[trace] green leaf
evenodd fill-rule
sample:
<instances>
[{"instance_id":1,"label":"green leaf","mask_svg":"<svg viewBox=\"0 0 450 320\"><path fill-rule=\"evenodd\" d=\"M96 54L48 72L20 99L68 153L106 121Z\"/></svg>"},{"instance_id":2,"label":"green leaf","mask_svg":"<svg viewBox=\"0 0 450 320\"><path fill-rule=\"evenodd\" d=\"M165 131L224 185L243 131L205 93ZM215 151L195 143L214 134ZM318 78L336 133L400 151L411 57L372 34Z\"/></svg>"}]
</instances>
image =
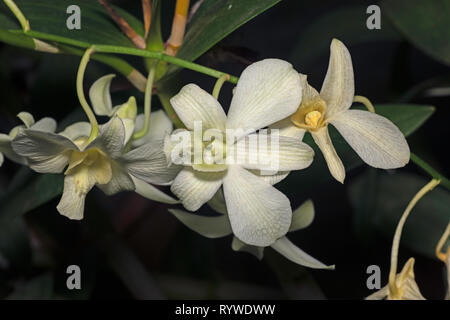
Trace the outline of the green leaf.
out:
<instances>
[{"instance_id":1,"label":"green leaf","mask_svg":"<svg viewBox=\"0 0 450 320\"><path fill-rule=\"evenodd\" d=\"M49 300L53 298L53 284L54 280L52 274L43 274L32 279L28 282L16 288L13 293L8 296L6 300Z\"/></svg>"},{"instance_id":2,"label":"green leaf","mask_svg":"<svg viewBox=\"0 0 450 320\"><path fill-rule=\"evenodd\" d=\"M331 176L321 153L310 134L306 134L304 140L309 145L314 149L316 155L313 164L305 170L292 172L285 183L280 184L280 189L288 195L293 196L299 192L302 187L305 190L319 186L332 180ZM376 113L385 117L392 121L401 130L405 136L408 136L418 129L433 113L435 108L431 106L427 106L410 104L385 104L381 105L375 105ZM331 138L336 149L337 153L342 160L347 171L351 170L364 163L363 162L332 125L329 126ZM302 180L302 185L297 184L293 185L296 181ZM358 106L354 109L361 109Z\"/></svg>"},{"instance_id":3,"label":"green leaf","mask_svg":"<svg viewBox=\"0 0 450 320\"><path fill-rule=\"evenodd\" d=\"M133 43L125 36L114 22L108 15L104 9L97 1L83 0L60 0L56 1L48 0L15 0L16 3L30 23L32 31L44 33L60 37L74 41L80 46L80 42L86 45L93 44L104 44L121 46L134 47ZM21 30L20 25L5 4L1 1L0 6L0 29L9 30ZM81 10L81 30L69 30L66 25L66 21L70 15L65 12L70 5L78 5ZM142 23L137 19L120 8L113 7L130 25L133 29L141 35L144 33Z\"/></svg>"},{"instance_id":4,"label":"green leaf","mask_svg":"<svg viewBox=\"0 0 450 320\"><path fill-rule=\"evenodd\" d=\"M355 210L354 223L359 234L360 229L369 230L369 234L380 233L389 239L393 237L399 219L411 199L429 180L412 174L400 173L393 175L384 174L378 171L374 176L370 173L359 177L350 184L349 191L350 200ZM418 253L431 257L435 257L435 248L450 219L450 193L443 188L438 186L417 203L407 220L402 233L401 244ZM370 190L366 187L371 184Z\"/></svg>"},{"instance_id":5,"label":"green leaf","mask_svg":"<svg viewBox=\"0 0 450 320\"><path fill-rule=\"evenodd\" d=\"M8 190L0 203L0 227L3 222L11 220L45 203L62 193L64 175L52 174L33 174L33 178L28 181L27 184L16 189L12 189Z\"/></svg>"},{"instance_id":6,"label":"green leaf","mask_svg":"<svg viewBox=\"0 0 450 320\"><path fill-rule=\"evenodd\" d=\"M448 65L450 65L450 4L449 0L427 0L425 3L421 1L399 0L386 0L382 2L382 12L386 12L392 22L409 41L423 51L432 57Z\"/></svg>"},{"instance_id":7,"label":"green leaf","mask_svg":"<svg viewBox=\"0 0 450 320\"><path fill-rule=\"evenodd\" d=\"M230 0L226 1L220 0L205 0L200 6L198 10L193 17L191 22L187 26L187 32L183 44L176 57L191 61L197 58L233 31L245 23L271 7L281 0Z\"/></svg>"},{"instance_id":8,"label":"green leaf","mask_svg":"<svg viewBox=\"0 0 450 320\"><path fill-rule=\"evenodd\" d=\"M366 12L367 6L354 6L342 7L331 11L315 19L312 23L301 29L300 34L296 41L297 44L291 55L291 61L299 65L305 65L321 55L328 55L331 41L334 37L342 41L347 45L352 45L371 42L382 41L397 41L401 40L401 36L393 27L388 20L381 14L381 29L377 30L368 30L366 24L366 20L369 16Z\"/></svg>"}]
</instances>

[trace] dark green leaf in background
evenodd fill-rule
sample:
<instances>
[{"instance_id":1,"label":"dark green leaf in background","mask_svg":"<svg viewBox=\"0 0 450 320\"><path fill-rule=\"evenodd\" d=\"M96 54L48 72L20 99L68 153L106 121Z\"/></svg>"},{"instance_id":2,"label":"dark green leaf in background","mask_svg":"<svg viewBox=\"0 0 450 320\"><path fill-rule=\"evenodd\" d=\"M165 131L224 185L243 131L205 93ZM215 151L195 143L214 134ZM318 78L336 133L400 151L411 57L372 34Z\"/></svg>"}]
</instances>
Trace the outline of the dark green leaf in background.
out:
<instances>
[{"instance_id":1,"label":"dark green leaf in background","mask_svg":"<svg viewBox=\"0 0 450 320\"><path fill-rule=\"evenodd\" d=\"M392 239L397 224L408 203L413 197L430 179L407 173L398 173L394 175L384 174L377 171L374 175L370 173L360 176L351 183L349 189L350 200L355 210L354 220L356 229L372 230L369 234L380 233L388 239ZM433 258L435 257L435 248L447 225L450 221L450 192L438 186L417 203L416 207L412 211L404 227L401 243L417 253ZM368 188L369 183L372 187ZM450 245L450 239L447 244Z\"/></svg>"},{"instance_id":2,"label":"dark green leaf in background","mask_svg":"<svg viewBox=\"0 0 450 320\"><path fill-rule=\"evenodd\" d=\"M382 3L381 12L387 14L392 22L405 37L414 45L432 57L450 66L450 1L446 0L430 0L422 1L400 0L384 0Z\"/></svg>"}]
</instances>

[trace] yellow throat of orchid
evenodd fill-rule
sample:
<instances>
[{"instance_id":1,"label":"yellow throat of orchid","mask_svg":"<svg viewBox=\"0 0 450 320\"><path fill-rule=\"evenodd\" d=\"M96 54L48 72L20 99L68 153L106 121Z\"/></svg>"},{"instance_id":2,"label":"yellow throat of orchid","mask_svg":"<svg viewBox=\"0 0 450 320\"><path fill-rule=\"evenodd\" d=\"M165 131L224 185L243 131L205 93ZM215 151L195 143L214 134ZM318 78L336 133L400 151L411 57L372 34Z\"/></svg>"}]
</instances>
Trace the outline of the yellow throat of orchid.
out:
<instances>
[{"instance_id":1,"label":"yellow throat of orchid","mask_svg":"<svg viewBox=\"0 0 450 320\"><path fill-rule=\"evenodd\" d=\"M324 121L324 117L326 109L326 104L324 100L317 96L316 98L306 103L302 102L297 110L290 118L292 123L297 127L311 131L315 131L319 129L325 125Z\"/></svg>"},{"instance_id":2,"label":"yellow throat of orchid","mask_svg":"<svg viewBox=\"0 0 450 320\"><path fill-rule=\"evenodd\" d=\"M69 165L65 172L65 176L72 176L74 180L76 191L81 194L85 194L96 184L105 184L111 181L112 175L112 167L110 161L104 152L97 148L92 148L85 151L79 151L75 150L71 151L69 159ZM84 145L87 140L86 138L76 139L75 143L79 146Z\"/></svg>"}]
</instances>

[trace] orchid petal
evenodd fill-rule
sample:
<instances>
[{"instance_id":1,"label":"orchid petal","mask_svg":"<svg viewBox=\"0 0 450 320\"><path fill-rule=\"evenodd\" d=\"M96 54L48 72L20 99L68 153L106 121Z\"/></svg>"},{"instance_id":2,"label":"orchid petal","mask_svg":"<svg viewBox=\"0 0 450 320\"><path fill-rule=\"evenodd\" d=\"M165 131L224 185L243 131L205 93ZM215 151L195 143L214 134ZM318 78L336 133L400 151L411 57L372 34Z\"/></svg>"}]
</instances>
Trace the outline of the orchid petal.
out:
<instances>
[{"instance_id":1,"label":"orchid petal","mask_svg":"<svg viewBox=\"0 0 450 320\"><path fill-rule=\"evenodd\" d=\"M131 176L135 186L135 192L145 198L155 201L163 203L172 204L176 204L180 202L180 201L175 199L171 197L154 186L140 179Z\"/></svg>"},{"instance_id":2,"label":"orchid petal","mask_svg":"<svg viewBox=\"0 0 450 320\"><path fill-rule=\"evenodd\" d=\"M190 213L182 210L174 209L167 210L171 213L181 222L187 227L205 237L210 238L219 238L224 237L232 233L231 227L227 216L223 215L211 217L209 216L202 216L195 214Z\"/></svg>"},{"instance_id":3,"label":"orchid petal","mask_svg":"<svg viewBox=\"0 0 450 320\"><path fill-rule=\"evenodd\" d=\"M262 260L264 253L264 247L259 247L245 244L245 243L240 240L236 237L233 237L232 244L232 249L235 251L241 251L249 253L255 256L258 260Z\"/></svg>"},{"instance_id":4,"label":"orchid petal","mask_svg":"<svg viewBox=\"0 0 450 320\"><path fill-rule=\"evenodd\" d=\"M95 81L93 85L90 87L89 94L90 100L95 113L101 116L112 116L112 104L110 92L110 85L112 80L115 76L114 74L110 74L102 77Z\"/></svg>"},{"instance_id":5,"label":"orchid petal","mask_svg":"<svg viewBox=\"0 0 450 320\"><path fill-rule=\"evenodd\" d=\"M293 215L291 225L289 231L290 232L291 232L303 229L309 226L312 222L314 218L315 214L314 205L312 201L313 200L307 200L299 207L295 210L293 211Z\"/></svg>"}]
</instances>

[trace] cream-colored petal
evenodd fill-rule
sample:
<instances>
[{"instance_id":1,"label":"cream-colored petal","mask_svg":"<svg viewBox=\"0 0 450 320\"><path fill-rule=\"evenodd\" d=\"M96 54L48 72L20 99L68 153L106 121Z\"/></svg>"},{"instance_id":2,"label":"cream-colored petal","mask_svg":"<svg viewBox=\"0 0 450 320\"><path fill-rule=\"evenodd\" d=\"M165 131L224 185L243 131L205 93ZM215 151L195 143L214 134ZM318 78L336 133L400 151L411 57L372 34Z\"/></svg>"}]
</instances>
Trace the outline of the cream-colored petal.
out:
<instances>
[{"instance_id":1,"label":"cream-colored petal","mask_svg":"<svg viewBox=\"0 0 450 320\"><path fill-rule=\"evenodd\" d=\"M20 112L17 116L25 125L28 128L30 128L35 122L34 118L31 113L25 112Z\"/></svg>"},{"instance_id":2,"label":"cream-colored petal","mask_svg":"<svg viewBox=\"0 0 450 320\"><path fill-rule=\"evenodd\" d=\"M101 128L99 136L86 147L85 150L92 148L97 148L105 152L110 158L115 159L121 156L125 141L125 129L124 125L122 121L119 117L115 116Z\"/></svg>"},{"instance_id":3,"label":"cream-colored petal","mask_svg":"<svg viewBox=\"0 0 450 320\"><path fill-rule=\"evenodd\" d=\"M240 166L234 165L229 167L223 184L228 213L234 234L242 241L248 244L263 247L271 245L279 238L285 235L289 228L292 216L289 199L282 193L266 182Z\"/></svg>"},{"instance_id":4,"label":"cream-colored petal","mask_svg":"<svg viewBox=\"0 0 450 320\"><path fill-rule=\"evenodd\" d=\"M398 293L389 292L387 299L390 300L425 300L421 293L415 280L414 269L414 258L410 258L405 264L401 272L396 275L395 282L396 286L398 289Z\"/></svg>"},{"instance_id":5,"label":"cream-colored petal","mask_svg":"<svg viewBox=\"0 0 450 320\"><path fill-rule=\"evenodd\" d=\"M179 166L169 164L166 154L164 153L162 141L155 141L143 145L129 152L122 157L120 161L125 165L130 174L149 183L164 185L170 184L181 169Z\"/></svg>"},{"instance_id":6,"label":"cream-colored petal","mask_svg":"<svg viewBox=\"0 0 450 320\"><path fill-rule=\"evenodd\" d=\"M289 175L290 171L281 171L275 172L275 173L262 170L248 170L265 181L272 185L274 185L283 180Z\"/></svg>"},{"instance_id":7,"label":"cream-colored petal","mask_svg":"<svg viewBox=\"0 0 450 320\"><path fill-rule=\"evenodd\" d=\"M234 162L227 162L238 164L248 169L253 169L277 171L287 171L304 169L313 162L314 152L312 148L298 139L284 136L276 136L260 134L251 134L240 140L230 149L227 150L227 161L234 159Z\"/></svg>"},{"instance_id":8,"label":"cream-colored petal","mask_svg":"<svg viewBox=\"0 0 450 320\"><path fill-rule=\"evenodd\" d=\"M155 201L163 203L172 204L176 204L180 202L181 201L177 200L170 196L165 193L154 186L144 181L139 179L132 176L131 177L135 186L135 192L145 198Z\"/></svg>"},{"instance_id":9,"label":"cream-colored petal","mask_svg":"<svg viewBox=\"0 0 450 320\"><path fill-rule=\"evenodd\" d=\"M337 154L329 135L328 128L324 127L316 131L311 133L314 140L320 149L325 159L330 172L333 177L339 182L343 183L345 178L345 169L343 165L341 160Z\"/></svg>"},{"instance_id":10,"label":"cream-colored petal","mask_svg":"<svg viewBox=\"0 0 450 320\"><path fill-rule=\"evenodd\" d=\"M353 101L354 93L354 77L351 57L349 51L342 42L336 39L333 39L330 48L330 56L328 68L320 93L321 98L326 102L327 106L325 117L325 119L332 119L334 115L336 115L350 108Z\"/></svg>"},{"instance_id":11,"label":"cream-colored petal","mask_svg":"<svg viewBox=\"0 0 450 320\"><path fill-rule=\"evenodd\" d=\"M68 163L68 156L67 151L74 150L78 150L77 146L64 136L48 132L38 131L29 129L19 131L12 143L13 150L18 154L28 159L30 167L37 172L46 173L60 173Z\"/></svg>"},{"instance_id":12,"label":"cream-colored petal","mask_svg":"<svg viewBox=\"0 0 450 320\"><path fill-rule=\"evenodd\" d=\"M222 214L227 214L225 199L224 197L222 188L220 188L215 194L208 202L208 205L214 210Z\"/></svg>"},{"instance_id":13,"label":"cream-colored petal","mask_svg":"<svg viewBox=\"0 0 450 320\"><path fill-rule=\"evenodd\" d=\"M314 88L310 85L309 84L307 80L307 75L302 74L300 73L302 92L302 104L307 104L307 103L317 99L319 96L319 94L315 88Z\"/></svg>"},{"instance_id":14,"label":"cream-colored petal","mask_svg":"<svg viewBox=\"0 0 450 320\"><path fill-rule=\"evenodd\" d=\"M298 139L302 142L305 133L305 129L302 129L294 125L291 120L290 117L288 117L269 126L270 129L278 129L279 131L279 135L281 136L285 136L294 138Z\"/></svg>"},{"instance_id":15,"label":"cream-colored petal","mask_svg":"<svg viewBox=\"0 0 450 320\"><path fill-rule=\"evenodd\" d=\"M110 85L112 80L115 76L114 74L110 74L102 77L95 81L94 84L90 87L89 94L90 100L95 113L101 116L111 116L112 110L112 104L110 92Z\"/></svg>"},{"instance_id":16,"label":"cream-colored petal","mask_svg":"<svg viewBox=\"0 0 450 320\"><path fill-rule=\"evenodd\" d=\"M48 132L55 132L57 127L57 123L54 119L49 117L46 117L41 119L32 125L30 128L34 130L38 130Z\"/></svg>"},{"instance_id":17,"label":"cream-colored petal","mask_svg":"<svg viewBox=\"0 0 450 320\"><path fill-rule=\"evenodd\" d=\"M210 94L195 84L188 84L181 89L179 93L170 99L170 101L175 111L180 119L189 130L193 130L195 121L201 122L203 130L212 128L213 129L225 130L226 115L220 103Z\"/></svg>"},{"instance_id":18,"label":"cream-colored petal","mask_svg":"<svg viewBox=\"0 0 450 320\"><path fill-rule=\"evenodd\" d=\"M296 246L289 240L285 237L282 237L272 244L271 247L286 258L297 264L307 267L317 269L324 269L335 270L335 265L328 266L322 263L305 252Z\"/></svg>"},{"instance_id":19,"label":"cream-colored petal","mask_svg":"<svg viewBox=\"0 0 450 320\"><path fill-rule=\"evenodd\" d=\"M240 241L237 237L233 237L232 244L232 249L235 251L241 251L249 253L255 256L258 260L262 260L264 253L264 247L259 247L245 244L244 242Z\"/></svg>"},{"instance_id":20,"label":"cream-colored petal","mask_svg":"<svg viewBox=\"0 0 450 320\"><path fill-rule=\"evenodd\" d=\"M104 193L108 195L112 195L122 191L130 191L135 190L135 185L133 182L132 178L128 173L125 168L122 168L118 163L112 162L110 163L112 172L111 178L107 184L99 184L98 186Z\"/></svg>"},{"instance_id":21,"label":"cream-colored petal","mask_svg":"<svg viewBox=\"0 0 450 320\"><path fill-rule=\"evenodd\" d=\"M223 215L211 217L209 216L202 216L195 214L190 213L182 210L174 209L167 210L171 213L181 222L187 227L205 237L210 238L219 238L224 237L232 233L231 227L227 216Z\"/></svg>"},{"instance_id":22,"label":"cream-colored petal","mask_svg":"<svg viewBox=\"0 0 450 320\"><path fill-rule=\"evenodd\" d=\"M186 209L190 211L196 211L205 203L213 197L222 184L224 173L220 172L219 173L213 172L202 172L196 171L189 167L184 167L176 177L171 187L171 191L179 198Z\"/></svg>"},{"instance_id":23,"label":"cream-colored petal","mask_svg":"<svg viewBox=\"0 0 450 320\"><path fill-rule=\"evenodd\" d=\"M359 110L347 110L334 118L331 122L364 162L375 168L388 169L403 167L409 162L410 154L410 150L405 138L401 131L389 120L381 116L371 112Z\"/></svg>"},{"instance_id":24,"label":"cream-colored petal","mask_svg":"<svg viewBox=\"0 0 450 320\"><path fill-rule=\"evenodd\" d=\"M148 132L143 138L133 141L132 143L135 148L142 145L153 140L162 140L169 134L173 131L173 124L167 115L163 110L157 110L159 111L152 112L150 116L150 123ZM143 128L144 120L144 114L139 114L136 119L135 130L136 132Z\"/></svg>"},{"instance_id":25,"label":"cream-colored petal","mask_svg":"<svg viewBox=\"0 0 450 320\"><path fill-rule=\"evenodd\" d=\"M58 212L62 215L74 220L79 220L83 219L84 214L84 210L85 198L87 193L94 185L93 183L89 183L87 192L80 192L76 187L75 180L74 176L70 175L65 177L64 182L64 189L62 197L57 207Z\"/></svg>"},{"instance_id":26,"label":"cream-colored petal","mask_svg":"<svg viewBox=\"0 0 450 320\"><path fill-rule=\"evenodd\" d=\"M64 136L68 138L73 141L74 141L80 138L88 138L90 134L91 130L91 126L89 122L77 122L70 125L67 127L61 132L59 134Z\"/></svg>"},{"instance_id":27,"label":"cream-colored petal","mask_svg":"<svg viewBox=\"0 0 450 320\"><path fill-rule=\"evenodd\" d=\"M292 222L290 227L289 232L291 232L303 229L307 227L313 222L315 214L314 205L312 201L313 200L307 200L299 207L295 210L293 211Z\"/></svg>"},{"instance_id":28,"label":"cream-colored petal","mask_svg":"<svg viewBox=\"0 0 450 320\"><path fill-rule=\"evenodd\" d=\"M365 300L383 300L387 298L389 292L389 288L387 284L386 286L377 291L370 295L365 298Z\"/></svg>"},{"instance_id":29,"label":"cream-colored petal","mask_svg":"<svg viewBox=\"0 0 450 320\"><path fill-rule=\"evenodd\" d=\"M5 157L12 161L20 164L25 165L27 164L27 159L17 154L12 148L12 147L11 143L12 139L9 135L5 134L0 134L0 153L2 154L1 159L2 164L3 162Z\"/></svg>"},{"instance_id":30,"label":"cream-colored petal","mask_svg":"<svg viewBox=\"0 0 450 320\"><path fill-rule=\"evenodd\" d=\"M301 101L302 96L301 87L301 83L299 75L293 68L291 64L285 61L277 59L267 59L254 63L245 69L241 75L234 94L228 114L227 128L255 131L281 120L287 117L296 111Z\"/></svg>"},{"instance_id":31,"label":"cream-colored petal","mask_svg":"<svg viewBox=\"0 0 450 320\"><path fill-rule=\"evenodd\" d=\"M4 157L2 152L0 152L0 167L1 167L4 161Z\"/></svg>"}]
</instances>

